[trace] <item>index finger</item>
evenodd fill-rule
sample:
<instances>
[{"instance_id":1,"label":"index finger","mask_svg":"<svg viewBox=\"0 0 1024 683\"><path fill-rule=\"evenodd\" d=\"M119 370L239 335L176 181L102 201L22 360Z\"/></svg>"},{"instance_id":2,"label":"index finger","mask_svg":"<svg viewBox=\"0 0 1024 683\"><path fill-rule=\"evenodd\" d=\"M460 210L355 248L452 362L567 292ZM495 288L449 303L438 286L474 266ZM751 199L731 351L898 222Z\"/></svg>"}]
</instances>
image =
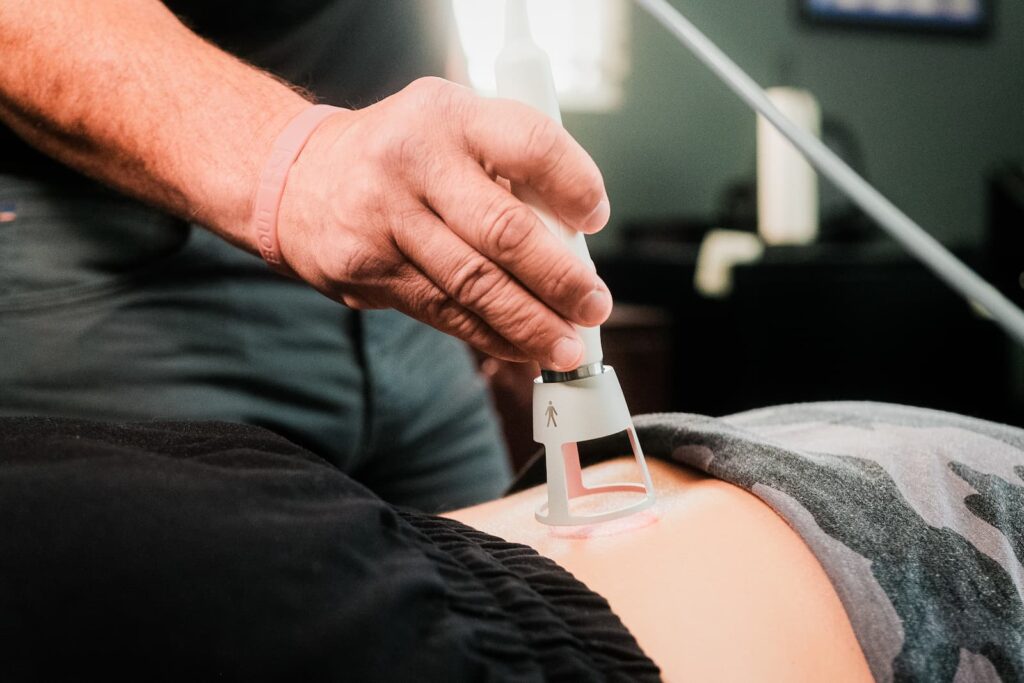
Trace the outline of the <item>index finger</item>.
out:
<instances>
[{"instance_id":1,"label":"index finger","mask_svg":"<svg viewBox=\"0 0 1024 683\"><path fill-rule=\"evenodd\" d=\"M510 274L545 304L568 320L584 326L600 325L606 320L611 308L611 297L607 287L592 269L573 254L565 244L548 230L534 211L492 180L472 162L465 160L460 164L455 162L426 188L425 197L431 209L464 241Z\"/></svg>"},{"instance_id":2,"label":"index finger","mask_svg":"<svg viewBox=\"0 0 1024 683\"><path fill-rule=\"evenodd\" d=\"M569 227L585 233L597 232L607 224L610 216L610 206L602 174L591 157L563 127L540 111L510 100L492 100L477 98L466 110L463 132L469 151L489 173L497 173L516 184L529 185Z\"/></svg>"}]
</instances>

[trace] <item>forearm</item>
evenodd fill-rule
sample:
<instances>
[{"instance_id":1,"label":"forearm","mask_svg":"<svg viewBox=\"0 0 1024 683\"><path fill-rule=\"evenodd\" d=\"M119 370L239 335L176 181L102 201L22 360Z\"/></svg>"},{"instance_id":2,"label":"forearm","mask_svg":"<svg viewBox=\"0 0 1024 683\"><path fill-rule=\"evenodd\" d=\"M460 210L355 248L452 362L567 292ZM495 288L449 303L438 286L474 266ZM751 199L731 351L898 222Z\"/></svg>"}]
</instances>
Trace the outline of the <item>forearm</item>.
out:
<instances>
[{"instance_id":1,"label":"forearm","mask_svg":"<svg viewBox=\"0 0 1024 683\"><path fill-rule=\"evenodd\" d=\"M0 119L38 149L103 182L182 217L203 223L237 245L255 249L247 230L255 187L276 135L307 103L301 96L282 83L209 44L188 30L157 0L3 0L0 11Z\"/></svg>"},{"instance_id":2,"label":"forearm","mask_svg":"<svg viewBox=\"0 0 1024 683\"><path fill-rule=\"evenodd\" d=\"M283 264L326 295L355 308L393 308L505 359L531 358L554 370L577 368L585 350L572 323L590 328L607 320L612 305L606 284L494 176L531 188L566 227L592 233L605 225L611 209L598 167L564 129L544 114L518 103L483 98L440 79L422 79L376 104L348 115L335 115L318 128L289 172L280 207L277 234ZM257 252L255 233L249 227L259 176L281 131L309 103L287 86L201 40L155 0L0 0L0 119L42 151L114 187L208 227L235 244Z\"/></svg>"}]
</instances>

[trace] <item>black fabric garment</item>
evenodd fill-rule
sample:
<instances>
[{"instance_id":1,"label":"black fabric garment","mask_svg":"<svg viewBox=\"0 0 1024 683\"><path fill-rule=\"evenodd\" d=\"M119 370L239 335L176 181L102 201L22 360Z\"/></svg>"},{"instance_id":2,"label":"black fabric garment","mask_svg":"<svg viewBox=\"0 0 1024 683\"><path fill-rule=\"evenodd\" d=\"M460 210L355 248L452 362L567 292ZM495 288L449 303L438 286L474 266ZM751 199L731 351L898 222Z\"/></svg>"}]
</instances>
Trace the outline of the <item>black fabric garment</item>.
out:
<instances>
[{"instance_id":1,"label":"black fabric garment","mask_svg":"<svg viewBox=\"0 0 1024 683\"><path fill-rule=\"evenodd\" d=\"M420 76L443 75L446 58L448 22L448 0L250 0L240 15L238 3L232 0L164 0L166 5L197 32L232 53L295 84L311 90L320 100L340 106L363 107L397 91Z\"/></svg>"},{"instance_id":2,"label":"black fabric garment","mask_svg":"<svg viewBox=\"0 0 1024 683\"><path fill-rule=\"evenodd\" d=\"M36 418L0 418L0 680L293 681L656 680L657 671L603 600L550 561L527 548L496 539L455 522L389 506L329 464L272 433L257 428L218 423L139 423L122 425Z\"/></svg>"}]
</instances>

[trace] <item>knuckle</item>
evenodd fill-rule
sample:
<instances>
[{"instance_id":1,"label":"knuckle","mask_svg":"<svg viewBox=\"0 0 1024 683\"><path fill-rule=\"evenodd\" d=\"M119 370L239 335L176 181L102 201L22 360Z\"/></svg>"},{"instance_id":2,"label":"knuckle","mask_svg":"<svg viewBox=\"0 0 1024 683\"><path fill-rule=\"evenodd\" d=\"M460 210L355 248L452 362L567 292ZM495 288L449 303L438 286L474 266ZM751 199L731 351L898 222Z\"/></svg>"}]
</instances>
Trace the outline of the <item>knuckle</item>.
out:
<instances>
[{"instance_id":1,"label":"knuckle","mask_svg":"<svg viewBox=\"0 0 1024 683\"><path fill-rule=\"evenodd\" d=\"M398 173L419 172L419 177L429 176L437 165L439 144L443 145L443 140L438 137L444 126L437 122L455 125L461 118L465 103L465 93L463 88L444 79L429 77L416 80L403 91L403 96L397 100L393 118L393 125L387 127L379 140L371 141L377 157L391 170Z\"/></svg>"},{"instance_id":2,"label":"knuckle","mask_svg":"<svg viewBox=\"0 0 1024 683\"><path fill-rule=\"evenodd\" d=\"M531 210L526 205L514 200L502 198L494 201L487 207L483 221L482 246L497 255L503 255L519 251L526 242L536 219Z\"/></svg>"},{"instance_id":3,"label":"knuckle","mask_svg":"<svg viewBox=\"0 0 1024 683\"><path fill-rule=\"evenodd\" d=\"M423 277L415 274L408 273L403 277L398 278L390 287L395 309L441 329L444 320L448 317L455 304L444 293Z\"/></svg>"},{"instance_id":4,"label":"knuckle","mask_svg":"<svg viewBox=\"0 0 1024 683\"><path fill-rule=\"evenodd\" d=\"M525 349L543 348L541 341L538 337L547 324L553 314L532 302L518 302L511 292L499 297L499 304L488 318L488 323L504 337Z\"/></svg>"},{"instance_id":5,"label":"knuckle","mask_svg":"<svg viewBox=\"0 0 1024 683\"><path fill-rule=\"evenodd\" d=\"M525 149L534 169L530 179L540 189L556 192L562 200L583 210L593 210L606 194L603 176L596 164L562 127L550 119L545 118L531 125Z\"/></svg>"},{"instance_id":6,"label":"knuckle","mask_svg":"<svg viewBox=\"0 0 1024 683\"><path fill-rule=\"evenodd\" d=\"M425 237L425 233L429 228L429 222L424 220L424 210L422 206L416 204L392 209L387 220L390 226L392 234L396 236L400 249L403 241L422 241Z\"/></svg>"},{"instance_id":7,"label":"knuckle","mask_svg":"<svg viewBox=\"0 0 1024 683\"><path fill-rule=\"evenodd\" d=\"M419 131L414 127L397 127L389 133L382 136L372 143L372 154L384 168L389 176L395 173L406 172L420 167L429 156L426 150L427 142Z\"/></svg>"},{"instance_id":8,"label":"knuckle","mask_svg":"<svg viewBox=\"0 0 1024 683\"><path fill-rule=\"evenodd\" d=\"M540 342L538 331L542 324L535 316L527 316L520 312L513 314L508 322L504 327L507 331L504 335L522 347L528 349L536 349L543 348Z\"/></svg>"},{"instance_id":9,"label":"knuckle","mask_svg":"<svg viewBox=\"0 0 1024 683\"><path fill-rule=\"evenodd\" d=\"M436 77L423 77L414 81L406 88L406 92L410 97L409 105L420 111L427 109L439 109L443 111L452 109L464 91L457 85L444 79Z\"/></svg>"},{"instance_id":10,"label":"knuckle","mask_svg":"<svg viewBox=\"0 0 1024 683\"><path fill-rule=\"evenodd\" d=\"M482 325L479 319L464 310L452 311L448 324L449 328L454 335L467 341L481 336L482 332Z\"/></svg>"},{"instance_id":11,"label":"knuckle","mask_svg":"<svg viewBox=\"0 0 1024 683\"><path fill-rule=\"evenodd\" d=\"M571 183L570 199L582 209L589 211L593 209L605 198L606 194L604 179L594 164L588 164L590 170L584 170L579 178Z\"/></svg>"},{"instance_id":12,"label":"knuckle","mask_svg":"<svg viewBox=\"0 0 1024 683\"><path fill-rule=\"evenodd\" d=\"M381 258L365 249L354 249L346 251L339 263L340 275L337 279L344 283L376 283L385 280L394 275L395 265L390 260Z\"/></svg>"},{"instance_id":13,"label":"knuckle","mask_svg":"<svg viewBox=\"0 0 1024 683\"><path fill-rule=\"evenodd\" d=\"M411 303L413 307L423 311L424 317L428 320L432 321L436 324L444 324L452 315L455 305L451 299L431 292L420 296L419 301L413 300Z\"/></svg>"},{"instance_id":14,"label":"knuckle","mask_svg":"<svg viewBox=\"0 0 1024 683\"><path fill-rule=\"evenodd\" d=\"M560 146L564 132L553 120L541 115L531 124L526 134L524 150L528 158L536 162L545 162L558 163L559 159L554 157Z\"/></svg>"},{"instance_id":15,"label":"knuckle","mask_svg":"<svg viewBox=\"0 0 1024 683\"><path fill-rule=\"evenodd\" d=\"M446 90L452 83L442 78L434 76L428 76L415 79L406 88L407 91L420 96L430 96L431 94Z\"/></svg>"},{"instance_id":16,"label":"knuckle","mask_svg":"<svg viewBox=\"0 0 1024 683\"><path fill-rule=\"evenodd\" d=\"M484 257L476 257L469 259L456 270L452 277L451 293L455 300L459 302L464 306L471 308L478 308L496 288L499 284L501 277L496 266Z\"/></svg>"},{"instance_id":17,"label":"knuckle","mask_svg":"<svg viewBox=\"0 0 1024 683\"><path fill-rule=\"evenodd\" d=\"M483 330L481 321L451 298L439 294L429 298L423 306L429 319L436 325L450 334L467 341L481 334Z\"/></svg>"},{"instance_id":18,"label":"knuckle","mask_svg":"<svg viewBox=\"0 0 1024 683\"><path fill-rule=\"evenodd\" d=\"M582 288L580 284L581 279L572 267L568 267L563 263L555 263L550 266L544 279L547 284L550 297L556 301L566 303L573 297L581 293Z\"/></svg>"}]
</instances>

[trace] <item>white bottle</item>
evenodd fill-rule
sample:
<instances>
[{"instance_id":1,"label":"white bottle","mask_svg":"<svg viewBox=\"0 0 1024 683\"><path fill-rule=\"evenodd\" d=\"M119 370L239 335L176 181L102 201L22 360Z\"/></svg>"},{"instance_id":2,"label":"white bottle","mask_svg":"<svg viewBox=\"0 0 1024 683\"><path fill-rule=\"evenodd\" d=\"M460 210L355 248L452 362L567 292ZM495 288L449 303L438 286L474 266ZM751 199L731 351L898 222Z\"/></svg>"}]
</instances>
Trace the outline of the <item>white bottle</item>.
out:
<instances>
[{"instance_id":1,"label":"white bottle","mask_svg":"<svg viewBox=\"0 0 1024 683\"><path fill-rule=\"evenodd\" d=\"M796 148L763 117L758 115L757 132L758 194L758 232L767 245L804 245L816 241L819 231L819 193L817 173ZM821 130L821 109L813 95L805 90L784 87L768 89L767 93L772 102L794 123L817 136Z\"/></svg>"}]
</instances>

